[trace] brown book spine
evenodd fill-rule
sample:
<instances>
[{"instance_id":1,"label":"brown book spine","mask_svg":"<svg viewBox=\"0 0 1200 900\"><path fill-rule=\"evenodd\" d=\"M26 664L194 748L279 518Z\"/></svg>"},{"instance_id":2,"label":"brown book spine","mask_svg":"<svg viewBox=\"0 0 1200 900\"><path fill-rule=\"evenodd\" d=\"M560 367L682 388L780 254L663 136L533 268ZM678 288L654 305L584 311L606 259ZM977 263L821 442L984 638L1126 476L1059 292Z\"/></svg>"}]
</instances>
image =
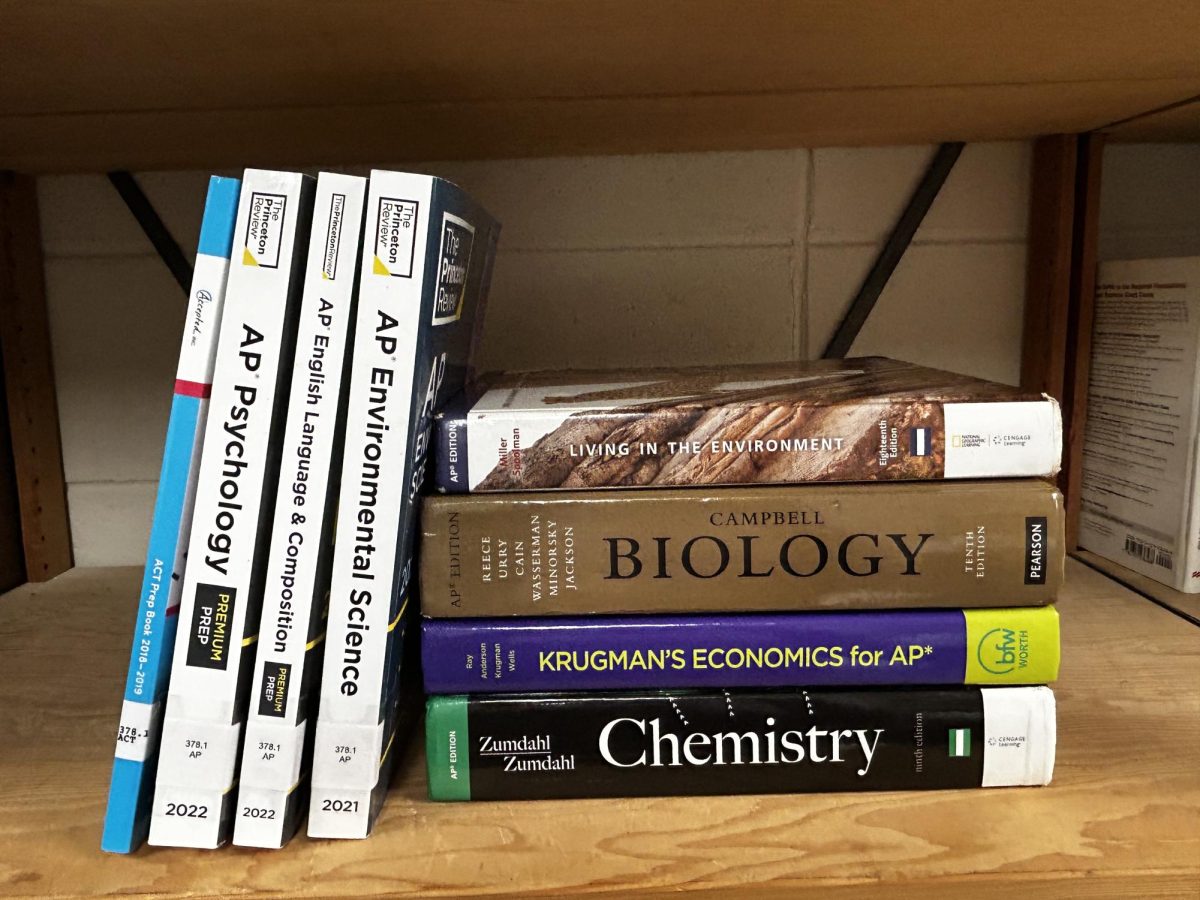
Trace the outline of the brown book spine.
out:
<instances>
[{"instance_id":1,"label":"brown book spine","mask_svg":"<svg viewBox=\"0 0 1200 900\"><path fill-rule=\"evenodd\" d=\"M432 617L449 617L961 607L1034 606L1052 602L1062 582L1064 565L1063 504L1060 491L1042 480L997 480L918 485L899 483L815 485L778 488L672 489L649 492L565 492L436 496L424 500L420 576L423 613Z\"/></svg>"}]
</instances>

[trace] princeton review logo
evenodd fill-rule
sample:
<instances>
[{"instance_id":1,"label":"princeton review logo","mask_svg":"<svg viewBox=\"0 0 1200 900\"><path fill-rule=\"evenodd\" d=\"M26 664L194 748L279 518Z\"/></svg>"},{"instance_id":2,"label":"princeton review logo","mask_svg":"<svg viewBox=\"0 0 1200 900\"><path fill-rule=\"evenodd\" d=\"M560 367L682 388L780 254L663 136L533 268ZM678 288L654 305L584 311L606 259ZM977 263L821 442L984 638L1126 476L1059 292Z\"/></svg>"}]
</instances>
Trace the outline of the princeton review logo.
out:
<instances>
[{"instance_id":1,"label":"princeton review logo","mask_svg":"<svg viewBox=\"0 0 1200 900\"><path fill-rule=\"evenodd\" d=\"M247 224L242 261L242 265L266 268L278 268L282 233L285 220L286 196L282 194L256 192L251 195L249 216Z\"/></svg>"},{"instance_id":2,"label":"princeton review logo","mask_svg":"<svg viewBox=\"0 0 1200 900\"><path fill-rule=\"evenodd\" d=\"M419 222L419 201L380 196L379 200L372 272L376 275L412 278L416 235Z\"/></svg>"},{"instance_id":3,"label":"princeton review logo","mask_svg":"<svg viewBox=\"0 0 1200 900\"><path fill-rule=\"evenodd\" d=\"M444 213L439 254L437 290L434 300L433 325L447 324L461 318L475 230L474 226L453 214Z\"/></svg>"},{"instance_id":4,"label":"princeton review logo","mask_svg":"<svg viewBox=\"0 0 1200 900\"><path fill-rule=\"evenodd\" d=\"M1027 631L999 627L986 632L979 641L976 652L979 665L988 672L995 675L1007 675L1017 670L1026 668L1029 661L1029 639Z\"/></svg>"},{"instance_id":5,"label":"princeton review logo","mask_svg":"<svg viewBox=\"0 0 1200 900\"><path fill-rule=\"evenodd\" d=\"M339 193L333 193L331 197L330 211L326 234L322 264L322 279L327 280L335 280L336 274L346 195Z\"/></svg>"}]
</instances>

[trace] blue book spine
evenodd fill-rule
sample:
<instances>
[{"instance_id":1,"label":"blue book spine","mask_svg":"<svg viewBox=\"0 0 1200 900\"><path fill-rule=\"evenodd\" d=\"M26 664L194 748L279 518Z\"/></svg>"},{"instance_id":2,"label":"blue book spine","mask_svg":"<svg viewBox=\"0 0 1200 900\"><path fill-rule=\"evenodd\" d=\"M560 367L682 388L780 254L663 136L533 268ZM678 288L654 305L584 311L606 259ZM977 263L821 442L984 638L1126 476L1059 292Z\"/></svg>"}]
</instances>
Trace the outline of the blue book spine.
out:
<instances>
[{"instance_id":1,"label":"blue book spine","mask_svg":"<svg viewBox=\"0 0 1200 900\"><path fill-rule=\"evenodd\" d=\"M199 465L200 447L207 410L240 187L239 179L212 176L209 182L167 432L123 700L102 842L105 852L127 853L137 849L147 838L161 724L161 713L169 676Z\"/></svg>"}]
</instances>

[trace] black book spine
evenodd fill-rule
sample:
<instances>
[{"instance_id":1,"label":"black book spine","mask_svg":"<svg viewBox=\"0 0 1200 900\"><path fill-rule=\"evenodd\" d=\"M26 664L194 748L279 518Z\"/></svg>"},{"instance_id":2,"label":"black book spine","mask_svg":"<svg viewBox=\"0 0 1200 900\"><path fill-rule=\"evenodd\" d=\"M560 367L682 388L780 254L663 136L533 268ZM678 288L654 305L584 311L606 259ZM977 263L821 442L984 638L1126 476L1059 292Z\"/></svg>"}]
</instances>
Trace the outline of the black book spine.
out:
<instances>
[{"instance_id":1,"label":"black book spine","mask_svg":"<svg viewBox=\"0 0 1200 900\"><path fill-rule=\"evenodd\" d=\"M817 690L598 693L555 695L434 696L427 702L426 729L430 793L433 800L474 800L934 789L1047 783L1053 763L1053 696L1047 687L983 689Z\"/></svg>"}]
</instances>

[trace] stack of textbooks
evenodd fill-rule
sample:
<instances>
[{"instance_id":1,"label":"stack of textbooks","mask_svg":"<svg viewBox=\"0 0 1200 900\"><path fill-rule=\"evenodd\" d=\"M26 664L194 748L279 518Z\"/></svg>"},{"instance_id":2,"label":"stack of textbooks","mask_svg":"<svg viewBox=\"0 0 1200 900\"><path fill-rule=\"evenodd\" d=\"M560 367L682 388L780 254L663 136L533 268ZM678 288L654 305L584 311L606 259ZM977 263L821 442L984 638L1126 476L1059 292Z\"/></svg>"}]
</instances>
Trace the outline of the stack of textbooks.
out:
<instances>
[{"instance_id":1,"label":"stack of textbooks","mask_svg":"<svg viewBox=\"0 0 1200 900\"><path fill-rule=\"evenodd\" d=\"M1052 775L1057 732L1052 682L1059 667L1059 627L1054 601L1064 571L1063 498L1049 480L1061 461L1061 413L1052 399L879 357L809 364L596 373L511 374L487 378L436 418L436 481L444 494L424 500L420 551L428 777L433 799L453 800L1045 785Z\"/></svg>"},{"instance_id":2,"label":"stack of textbooks","mask_svg":"<svg viewBox=\"0 0 1200 900\"><path fill-rule=\"evenodd\" d=\"M498 231L495 221L456 186L429 176L377 171L369 177L246 170L244 178L210 180L135 630L102 846L127 853L142 843L211 848L226 842L276 848L291 838L308 810L310 836L364 837L379 811L396 755L390 752L401 724L400 677L417 506L435 409L469 382L470 351L479 331Z\"/></svg>"},{"instance_id":3,"label":"stack of textbooks","mask_svg":"<svg viewBox=\"0 0 1200 900\"><path fill-rule=\"evenodd\" d=\"M886 359L709 369L473 376L472 367L500 226L459 188L434 177L376 170L370 177L246 170L242 179L212 178L203 220L118 733L103 847L121 853L140 845L282 847L306 818L310 837L363 838L371 831L408 733L404 659L420 581L429 793L440 800L1046 784L1053 768L1059 635L1053 602L1064 567L1062 498L1050 482L1062 455L1059 411L1053 400ZM417 514L430 451L441 493L424 500L416 577Z\"/></svg>"}]
</instances>

